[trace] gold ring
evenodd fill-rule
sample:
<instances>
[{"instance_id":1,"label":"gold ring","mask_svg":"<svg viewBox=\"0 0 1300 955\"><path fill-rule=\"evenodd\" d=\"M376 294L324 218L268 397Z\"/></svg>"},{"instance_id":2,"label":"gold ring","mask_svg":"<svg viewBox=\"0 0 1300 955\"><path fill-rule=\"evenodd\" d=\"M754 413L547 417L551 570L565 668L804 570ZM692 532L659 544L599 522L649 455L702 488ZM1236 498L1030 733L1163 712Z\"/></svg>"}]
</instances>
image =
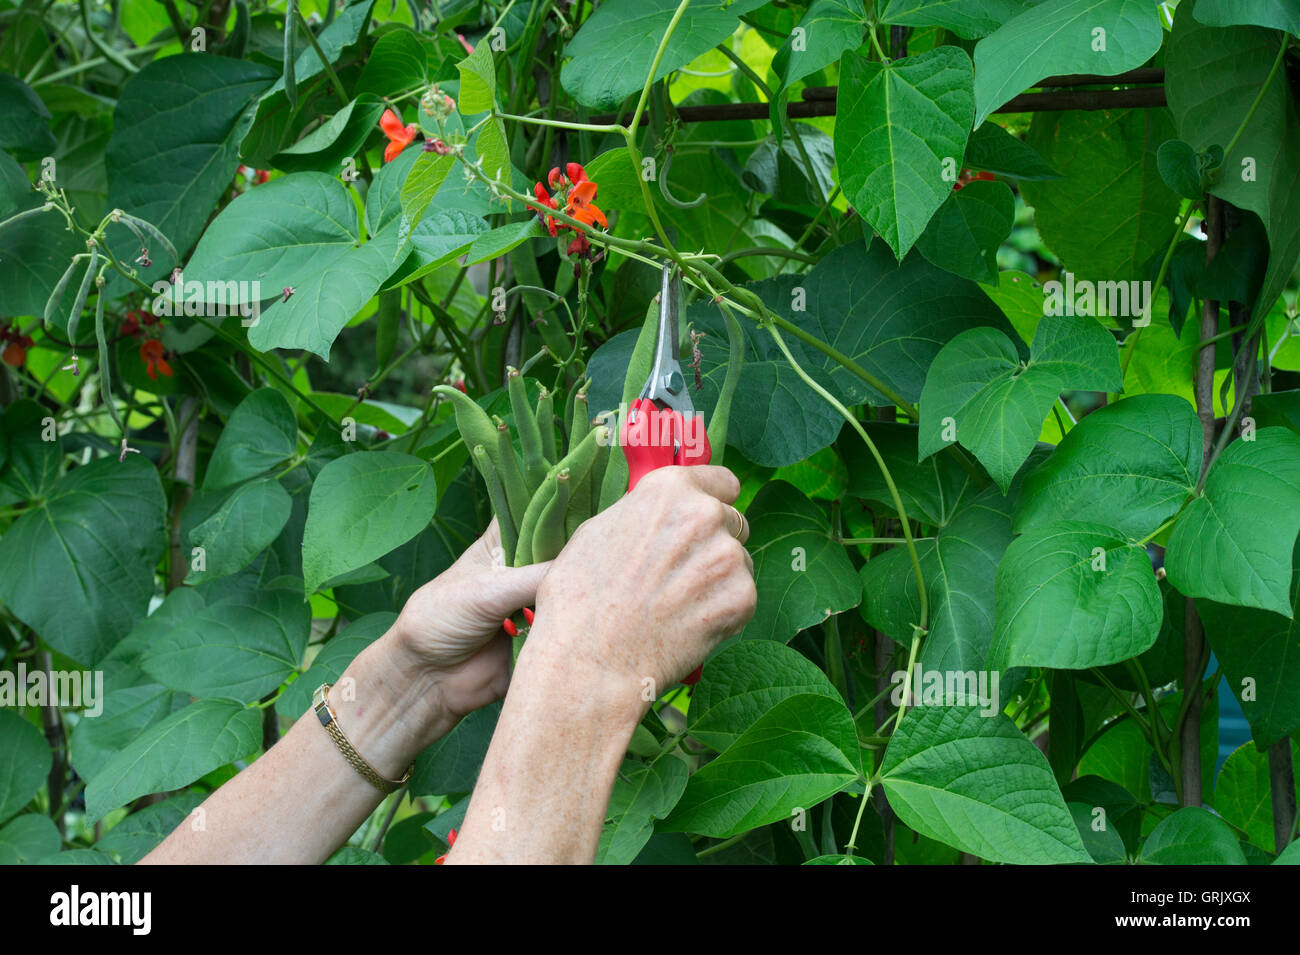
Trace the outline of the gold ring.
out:
<instances>
[{"instance_id":1,"label":"gold ring","mask_svg":"<svg viewBox=\"0 0 1300 955\"><path fill-rule=\"evenodd\" d=\"M747 521L744 515L736 508L732 505L727 505L736 516L735 529L733 532L733 537L743 543L747 537Z\"/></svg>"}]
</instances>

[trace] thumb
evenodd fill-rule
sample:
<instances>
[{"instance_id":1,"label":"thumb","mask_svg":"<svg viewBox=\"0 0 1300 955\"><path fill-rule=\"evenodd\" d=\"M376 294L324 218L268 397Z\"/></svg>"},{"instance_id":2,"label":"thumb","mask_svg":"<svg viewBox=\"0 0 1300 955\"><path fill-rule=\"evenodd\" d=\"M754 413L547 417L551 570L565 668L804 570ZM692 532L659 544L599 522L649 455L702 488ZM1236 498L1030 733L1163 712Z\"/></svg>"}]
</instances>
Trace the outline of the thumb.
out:
<instances>
[{"instance_id":1,"label":"thumb","mask_svg":"<svg viewBox=\"0 0 1300 955\"><path fill-rule=\"evenodd\" d=\"M525 606L532 606L535 602L538 588L552 565L551 561L514 568L510 567L498 568L487 578L489 582L481 599L481 605L484 611L492 615L494 619L503 618Z\"/></svg>"}]
</instances>

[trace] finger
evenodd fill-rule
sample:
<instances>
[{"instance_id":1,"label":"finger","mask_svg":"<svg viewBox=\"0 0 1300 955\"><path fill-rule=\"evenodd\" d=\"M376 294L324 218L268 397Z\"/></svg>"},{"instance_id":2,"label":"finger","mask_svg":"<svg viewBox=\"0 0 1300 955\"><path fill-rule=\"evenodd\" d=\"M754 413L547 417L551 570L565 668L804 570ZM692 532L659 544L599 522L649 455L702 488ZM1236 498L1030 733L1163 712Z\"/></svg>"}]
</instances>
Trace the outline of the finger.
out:
<instances>
[{"instance_id":1,"label":"finger","mask_svg":"<svg viewBox=\"0 0 1300 955\"><path fill-rule=\"evenodd\" d=\"M751 577L755 576L754 566L752 557L746 548L744 555L749 571Z\"/></svg>"},{"instance_id":2,"label":"finger","mask_svg":"<svg viewBox=\"0 0 1300 955\"><path fill-rule=\"evenodd\" d=\"M503 562L498 519L494 516L486 530L462 555L458 563L462 562L482 568L501 566Z\"/></svg>"},{"instance_id":3,"label":"finger","mask_svg":"<svg viewBox=\"0 0 1300 955\"><path fill-rule=\"evenodd\" d=\"M503 618L526 606L531 606L535 603L538 588L552 565L550 561L516 568L498 567L484 578L484 586L479 599L479 609L492 618Z\"/></svg>"},{"instance_id":4,"label":"finger","mask_svg":"<svg viewBox=\"0 0 1300 955\"><path fill-rule=\"evenodd\" d=\"M749 529L747 520L741 512L732 505L719 502L719 506L721 513L721 522L728 534L743 545L749 537Z\"/></svg>"},{"instance_id":5,"label":"finger","mask_svg":"<svg viewBox=\"0 0 1300 955\"><path fill-rule=\"evenodd\" d=\"M739 497L740 483L733 473L725 467L709 465L696 465L685 469L687 475L698 488L727 504L731 504Z\"/></svg>"}]
</instances>

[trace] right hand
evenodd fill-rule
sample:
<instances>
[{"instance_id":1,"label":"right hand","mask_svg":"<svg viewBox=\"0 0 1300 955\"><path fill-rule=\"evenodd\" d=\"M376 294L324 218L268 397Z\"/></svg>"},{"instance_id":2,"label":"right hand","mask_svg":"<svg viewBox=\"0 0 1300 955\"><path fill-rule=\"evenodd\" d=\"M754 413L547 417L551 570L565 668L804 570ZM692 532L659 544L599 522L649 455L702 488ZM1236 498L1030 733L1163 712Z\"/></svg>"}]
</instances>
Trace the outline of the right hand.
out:
<instances>
[{"instance_id":1,"label":"right hand","mask_svg":"<svg viewBox=\"0 0 1300 955\"><path fill-rule=\"evenodd\" d=\"M626 497L581 525L551 566L537 591L537 617L528 642L529 648L557 650L573 662L587 662L617 685L642 685L646 678L654 680L656 694L690 674L720 641L738 632L754 614L757 598L751 558L743 545L749 526L731 505L739 496L739 482L729 470L720 466L663 467L646 475Z\"/></svg>"}]
</instances>

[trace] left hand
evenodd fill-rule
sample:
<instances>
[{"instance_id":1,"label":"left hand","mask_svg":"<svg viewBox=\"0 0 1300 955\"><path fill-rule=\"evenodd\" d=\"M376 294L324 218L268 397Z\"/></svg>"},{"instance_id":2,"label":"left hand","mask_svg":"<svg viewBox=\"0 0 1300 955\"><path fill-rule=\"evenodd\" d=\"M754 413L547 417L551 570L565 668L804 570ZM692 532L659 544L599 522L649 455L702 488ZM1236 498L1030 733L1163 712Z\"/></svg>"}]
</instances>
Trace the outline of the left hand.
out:
<instances>
[{"instance_id":1,"label":"left hand","mask_svg":"<svg viewBox=\"0 0 1300 955\"><path fill-rule=\"evenodd\" d=\"M550 562L517 568L506 567L501 559L499 528L495 518L485 533L447 570L420 588L407 600L394 627L405 654L437 683L440 707L455 720L504 696L509 682L510 637L501 628L502 621L523 607L534 605L538 586L550 567Z\"/></svg>"}]
</instances>

